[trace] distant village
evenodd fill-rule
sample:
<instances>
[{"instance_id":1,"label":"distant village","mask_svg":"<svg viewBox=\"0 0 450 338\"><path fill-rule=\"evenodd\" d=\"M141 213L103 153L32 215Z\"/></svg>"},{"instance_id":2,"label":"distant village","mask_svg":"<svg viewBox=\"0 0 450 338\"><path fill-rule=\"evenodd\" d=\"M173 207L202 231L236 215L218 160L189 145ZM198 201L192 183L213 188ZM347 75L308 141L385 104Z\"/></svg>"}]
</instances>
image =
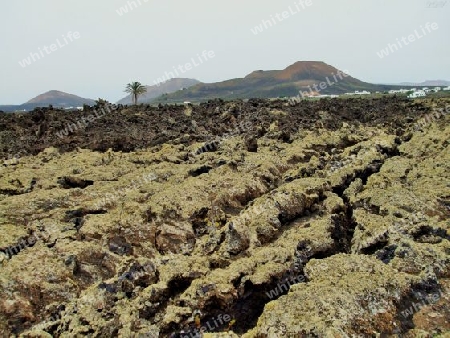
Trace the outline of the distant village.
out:
<instances>
[{"instance_id":1,"label":"distant village","mask_svg":"<svg viewBox=\"0 0 450 338\"><path fill-rule=\"evenodd\" d=\"M404 94L411 93L406 97L411 98L415 98L424 97L430 93L435 93L441 91L450 91L450 86L442 88L443 87L438 87L430 88L426 87L419 89L415 88L392 90L390 90L386 93L391 94ZM323 94L319 95L316 91L311 93L304 93L303 96L313 98L326 98L324 97L335 98L340 96L340 95L334 94ZM357 91L345 93L341 95L368 95L369 95L374 93L365 90L361 91L355 90ZM376 90L375 94L382 94L384 93Z\"/></svg>"},{"instance_id":2,"label":"distant village","mask_svg":"<svg viewBox=\"0 0 450 338\"><path fill-rule=\"evenodd\" d=\"M408 90L401 89L397 91L393 90L392 90L388 92L392 94L401 93L405 93L409 91L412 91L412 93L408 95L408 98L412 98L423 97L427 95L427 93L434 93L438 92L442 90L446 91L450 90L450 86L442 88L440 87L436 87L432 89L425 87L421 89L418 90L415 88Z\"/></svg>"}]
</instances>

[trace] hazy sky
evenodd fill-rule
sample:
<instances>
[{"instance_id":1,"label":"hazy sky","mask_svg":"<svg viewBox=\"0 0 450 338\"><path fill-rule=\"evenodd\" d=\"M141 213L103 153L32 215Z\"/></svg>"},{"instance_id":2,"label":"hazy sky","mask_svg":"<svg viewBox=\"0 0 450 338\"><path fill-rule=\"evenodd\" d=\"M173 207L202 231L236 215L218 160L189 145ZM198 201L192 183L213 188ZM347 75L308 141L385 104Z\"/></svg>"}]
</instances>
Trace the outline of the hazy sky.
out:
<instances>
[{"instance_id":1,"label":"hazy sky","mask_svg":"<svg viewBox=\"0 0 450 338\"><path fill-rule=\"evenodd\" d=\"M184 65L203 51L213 51L216 56L184 73L183 77L195 78L204 82L213 82L244 76L254 70L282 69L298 60L320 60L347 72L361 80L375 83L418 82L430 79L450 80L450 0L311 0L310 6L298 4L300 0L195 0L191 1L173 0L134 0L138 7L120 15L117 10L133 2L124 0L5 0L0 2L0 79L0 104L20 104L46 91L55 89L94 99L100 97L114 102L125 96L123 92L126 83L134 80L151 85L156 79L180 64ZM272 20L277 23L255 36L251 29L261 24L263 20ZM387 46L399 42L403 47L382 58L376 54ZM415 29L420 37L406 45L400 39L414 33ZM438 29L423 32L426 22L438 24ZM23 67L18 62L29 57L30 64ZM68 39L68 32L78 33L77 38ZM41 60L34 54L34 62L29 53L41 54ZM289 11L285 18L281 17L283 11Z\"/></svg>"}]
</instances>

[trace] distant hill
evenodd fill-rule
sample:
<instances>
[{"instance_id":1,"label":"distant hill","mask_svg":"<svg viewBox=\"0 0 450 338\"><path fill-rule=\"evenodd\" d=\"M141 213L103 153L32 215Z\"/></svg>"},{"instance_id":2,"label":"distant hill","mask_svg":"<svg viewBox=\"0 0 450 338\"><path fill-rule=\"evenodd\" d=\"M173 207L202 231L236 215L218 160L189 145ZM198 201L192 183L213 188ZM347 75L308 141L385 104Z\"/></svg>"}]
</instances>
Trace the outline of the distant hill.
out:
<instances>
[{"instance_id":1,"label":"distant hill","mask_svg":"<svg viewBox=\"0 0 450 338\"><path fill-rule=\"evenodd\" d=\"M400 83L400 85L407 86L427 86L431 87L442 86L450 86L450 81L442 80L426 80L428 81L420 82L421 83L404 82Z\"/></svg>"},{"instance_id":2,"label":"distant hill","mask_svg":"<svg viewBox=\"0 0 450 338\"><path fill-rule=\"evenodd\" d=\"M216 98L228 99L247 98L261 98L290 97L298 95L299 91L308 91L314 84L318 85L322 82L327 82L327 78L332 85L327 84L326 88L319 90L320 94L341 94L347 92L354 92L355 90L382 91L397 88L397 86L389 85L377 85L364 82L350 76L345 77L341 80L337 75L339 70L323 62L317 61L299 61L283 70L271 70L267 71L259 70L253 72L243 78L238 78L215 83L203 83L195 85L185 90L176 92L172 94L163 95L152 102L157 103L191 101L203 101ZM332 76L336 75L336 80Z\"/></svg>"},{"instance_id":3,"label":"distant hill","mask_svg":"<svg viewBox=\"0 0 450 338\"><path fill-rule=\"evenodd\" d=\"M41 94L30 100L25 103L28 104L37 104L40 106L46 106L51 105L64 108L71 107L83 106L83 104L94 105L95 101L91 99L82 98L78 96L55 90L52 90L45 93Z\"/></svg>"},{"instance_id":4,"label":"distant hill","mask_svg":"<svg viewBox=\"0 0 450 338\"><path fill-rule=\"evenodd\" d=\"M19 105L8 105L0 106L0 110L5 111L20 111L24 110L27 111L32 110L37 107L46 107L50 105L61 108L78 107L83 106L83 104L94 105L95 101L91 99L82 98L78 96L55 90L52 90L45 93L39 95L23 104Z\"/></svg>"},{"instance_id":5,"label":"distant hill","mask_svg":"<svg viewBox=\"0 0 450 338\"><path fill-rule=\"evenodd\" d=\"M199 81L194 79L184 78L174 78L167 81L159 84L161 85L146 86L147 92L139 97L138 103L149 103L154 99L162 95L167 93L169 94L175 92L184 88L188 88L194 85L202 83ZM132 104L131 94L122 99L117 102L119 104Z\"/></svg>"}]
</instances>

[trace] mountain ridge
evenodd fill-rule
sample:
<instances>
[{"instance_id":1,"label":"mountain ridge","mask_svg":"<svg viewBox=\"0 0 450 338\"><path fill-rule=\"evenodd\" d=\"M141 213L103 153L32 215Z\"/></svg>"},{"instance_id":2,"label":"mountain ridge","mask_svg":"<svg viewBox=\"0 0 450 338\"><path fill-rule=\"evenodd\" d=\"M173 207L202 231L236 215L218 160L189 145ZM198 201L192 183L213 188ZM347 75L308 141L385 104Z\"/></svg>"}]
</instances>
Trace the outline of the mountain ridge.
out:
<instances>
[{"instance_id":1,"label":"mountain ridge","mask_svg":"<svg viewBox=\"0 0 450 338\"><path fill-rule=\"evenodd\" d=\"M25 104L34 104L49 105L49 104L65 108L69 107L73 107L82 106L83 104L87 104L91 105L95 104L95 100L81 97L73 94L71 94L57 90L50 90L35 97L27 101Z\"/></svg>"},{"instance_id":2,"label":"mountain ridge","mask_svg":"<svg viewBox=\"0 0 450 338\"><path fill-rule=\"evenodd\" d=\"M351 76L343 76L344 72L322 61L298 61L280 70L254 70L243 77L210 83L203 83L198 80L189 78L172 78L158 85L146 85L147 92L139 97L139 103L179 103L187 101L199 102L217 98L226 99L293 97L299 96L300 91L317 94L340 94L357 90L382 91L407 87L440 86L450 86L450 81L440 80L429 80L419 83L404 82L397 84L374 84L362 81ZM94 105L96 101L56 90L50 90L33 98L21 105L0 105L0 111L10 111L31 110L37 107L51 105L64 108L83 106L83 104ZM131 104L131 97L128 95L117 101L118 104ZM324 88L317 89L320 83L324 84Z\"/></svg>"},{"instance_id":3,"label":"mountain ridge","mask_svg":"<svg viewBox=\"0 0 450 338\"><path fill-rule=\"evenodd\" d=\"M201 82L195 79L187 78L173 78L168 80L157 85L145 85L147 92L139 96L138 102L143 103L151 102L154 99L166 93L172 93L176 91L181 90L184 88L188 88L192 86ZM132 98L130 94L116 102L119 104L132 104Z\"/></svg>"},{"instance_id":4,"label":"mountain ridge","mask_svg":"<svg viewBox=\"0 0 450 338\"><path fill-rule=\"evenodd\" d=\"M398 85L409 86L450 86L450 81L442 80L428 80L421 82L417 83L411 82L403 82Z\"/></svg>"},{"instance_id":5,"label":"mountain ridge","mask_svg":"<svg viewBox=\"0 0 450 338\"><path fill-rule=\"evenodd\" d=\"M344 72L322 61L298 61L281 70L257 70L250 73L242 78L238 78L212 83L202 83L194 85L186 90L160 96L151 102L154 103L176 103L186 101L193 101L197 102L215 98L228 99L263 98L286 97L293 97L298 95L300 91L308 91L313 92L312 87L325 81L325 88L315 89L314 92L322 94L341 94L357 90L384 91L391 89L397 89L399 86L373 84L364 82L349 75L343 76Z\"/></svg>"},{"instance_id":6,"label":"mountain ridge","mask_svg":"<svg viewBox=\"0 0 450 338\"><path fill-rule=\"evenodd\" d=\"M38 107L43 107L51 105L57 108L61 108L80 107L84 105L94 105L96 100L81 97L76 95L57 90L50 90L36 96L24 103L19 105L0 105L0 111L28 111Z\"/></svg>"}]
</instances>

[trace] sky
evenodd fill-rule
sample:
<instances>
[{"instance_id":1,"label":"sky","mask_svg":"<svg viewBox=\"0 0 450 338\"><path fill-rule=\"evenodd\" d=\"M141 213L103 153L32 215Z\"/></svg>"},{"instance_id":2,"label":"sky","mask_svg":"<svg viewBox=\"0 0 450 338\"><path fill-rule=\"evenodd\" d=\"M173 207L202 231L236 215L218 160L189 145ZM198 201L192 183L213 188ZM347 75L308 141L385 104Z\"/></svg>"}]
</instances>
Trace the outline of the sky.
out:
<instances>
[{"instance_id":1,"label":"sky","mask_svg":"<svg viewBox=\"0 0 450 338\"><path fill-rule=\"evenodd\" d=\"M0 80L0 104L20 104L48 90L59 90L87 98L103 98L113 103L127 95L123 92L127 82L138 81L148 86L178 65L192 64L192 70L185 69L181 77L194 78L204 82L216 82L245 76L255 70L283 69L297 61L323 61L363 81L374 83L420 82L426 80L450 80L450 0L229 0L225 1L209 0L94 0L7 0L0 2ZM214 57L202 57L203 51L213 53ZM388 54L380 57L380 51L389 47ZM255 26L261 26L256 35ZM397 44L397 51L392 45Z\"/></svg>"}]
</instances>

